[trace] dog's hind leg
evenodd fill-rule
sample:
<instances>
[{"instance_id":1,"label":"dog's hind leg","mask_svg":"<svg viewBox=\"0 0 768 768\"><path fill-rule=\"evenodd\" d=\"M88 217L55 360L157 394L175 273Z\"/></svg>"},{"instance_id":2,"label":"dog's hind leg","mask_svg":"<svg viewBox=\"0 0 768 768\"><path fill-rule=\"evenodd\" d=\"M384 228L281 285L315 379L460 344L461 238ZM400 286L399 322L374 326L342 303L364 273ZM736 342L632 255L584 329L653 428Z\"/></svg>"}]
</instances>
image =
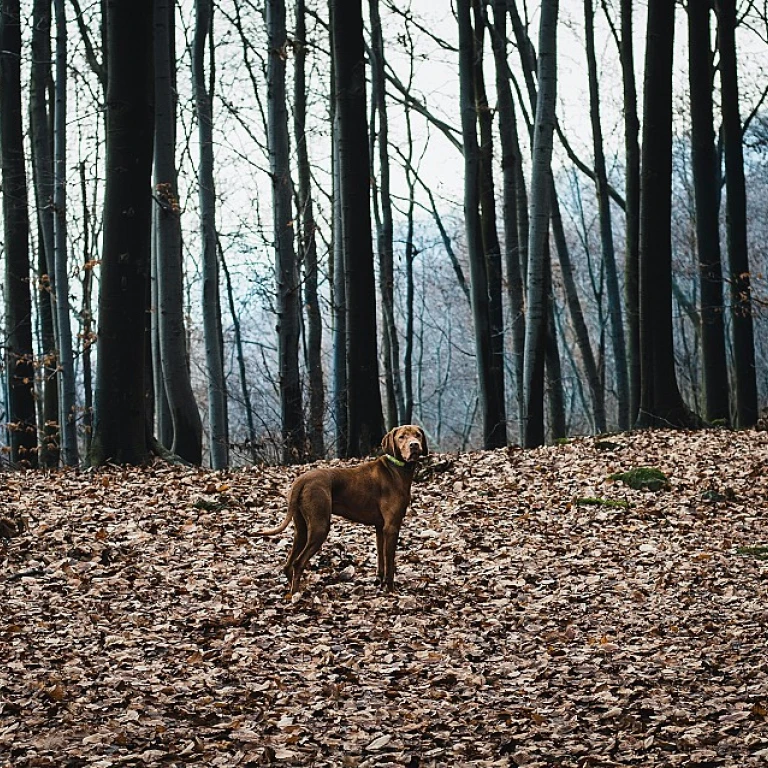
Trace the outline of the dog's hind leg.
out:
<instances>
[{"instance_id":1,"label":"dog's hind leg","mask_svg":"<svg viewBox=\"0 0 768 768\"><path fill-rule=\"evenodd\" d=\"M293 519L294 525L294 537L291 549L284 565L283 570L288 580L289 584L293 584L293 579L295 563L298 557L305 547L307 542L307 527L306 522L298 510Z\"/></svg>"},{"instance_id":2,"label":"dog's hind leg","mask_svg":"<svg viewBox=\"0 0 768 768\"><path fill-rule=\"evenodd\" d=\"M293 560L292 591L296 593L303 572L311 558L319 551L326 539L330 530L332 505L330 493L322 489L314 489L306 488L302 499L301 512L306 528L306 542L304 548Z\"/></svg>"}]
</instances>

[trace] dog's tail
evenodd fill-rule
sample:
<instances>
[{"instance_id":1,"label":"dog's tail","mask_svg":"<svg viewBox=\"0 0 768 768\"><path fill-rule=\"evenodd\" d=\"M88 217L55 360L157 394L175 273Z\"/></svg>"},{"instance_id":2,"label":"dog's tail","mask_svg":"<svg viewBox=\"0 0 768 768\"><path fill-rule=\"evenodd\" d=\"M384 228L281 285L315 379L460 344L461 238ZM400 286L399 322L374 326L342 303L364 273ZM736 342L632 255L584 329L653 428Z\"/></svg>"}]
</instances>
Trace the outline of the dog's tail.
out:
<instances>
[{"instance_id":1,"label":"dog's tail","mask_svg":"<svg viewBox=\"0 0 768 768\"><path fill-rule=\"evenodd\" d=\"M282 532L287 528L290 523L292 519L292 512L290 507L284 519L278 527L271 529L267 529L258 531L257 534L259 536L272 536Z\"/></svg>"},{"instance_id":2,"label":"dog's tail","mask_svg":"<svg viewBox=\"0 0 768 768\"><path fill-rule=\"evenodd\" d=\"M288 497L288 509L285 517L278 527L270 529L261 530L257 532L257 536L271 536L279 534L287 528L294 516L298 493L298 490L292 488Z\"/></svg>"}]
</instances>

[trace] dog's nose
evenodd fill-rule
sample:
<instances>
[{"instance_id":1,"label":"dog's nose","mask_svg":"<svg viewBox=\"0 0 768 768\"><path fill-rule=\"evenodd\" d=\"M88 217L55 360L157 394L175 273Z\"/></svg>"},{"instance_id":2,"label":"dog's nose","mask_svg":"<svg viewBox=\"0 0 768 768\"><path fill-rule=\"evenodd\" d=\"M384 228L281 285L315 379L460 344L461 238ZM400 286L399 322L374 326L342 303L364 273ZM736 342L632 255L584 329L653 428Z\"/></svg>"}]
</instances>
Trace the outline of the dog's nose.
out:
<instances>
[{"instance_id":1,"label":"dog's nose","mask_svg":"<svg viewBox=\"0 0 768 768\"><path fill-rule=\"evenodd\" d=\"M421 448L421 444L417 441L416 441L409 443L409 447L411 451L412 452L417 451L415 452L420 452Z\"/></svg>"}]
</instances>

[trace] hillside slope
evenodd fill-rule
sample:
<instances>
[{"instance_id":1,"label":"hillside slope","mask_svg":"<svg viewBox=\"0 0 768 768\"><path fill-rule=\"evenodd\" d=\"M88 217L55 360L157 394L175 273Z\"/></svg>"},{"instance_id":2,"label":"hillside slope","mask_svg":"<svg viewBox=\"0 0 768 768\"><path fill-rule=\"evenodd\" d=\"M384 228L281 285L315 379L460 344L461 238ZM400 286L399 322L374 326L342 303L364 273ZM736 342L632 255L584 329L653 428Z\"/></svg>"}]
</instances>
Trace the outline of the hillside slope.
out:
<instances>
[{"instance_id":1,"label":"hillside slope","mask_svg":"<svg viewBox=\"0 0 768 768\"><path fill-rule=\"evenodd\" d=\"M433 456L418 478L398 553L397 593L383 596L374 586L375 552L373 530L336 520L324 549L311 564L303 593L290 598L280 569L292 536L258 540L252 531L283 519L285 491L299 469L270 467L218 473L157 466L145 469L1 475L6 521L26 520L26 531L0 545L0 766L236 765L393 766L744 766L768 764L768 559L768 433L645 432L540 449ZM659 467L670 485L656 493L632 490L607 476L641 466Z\"/></svg>"}]
</instances>

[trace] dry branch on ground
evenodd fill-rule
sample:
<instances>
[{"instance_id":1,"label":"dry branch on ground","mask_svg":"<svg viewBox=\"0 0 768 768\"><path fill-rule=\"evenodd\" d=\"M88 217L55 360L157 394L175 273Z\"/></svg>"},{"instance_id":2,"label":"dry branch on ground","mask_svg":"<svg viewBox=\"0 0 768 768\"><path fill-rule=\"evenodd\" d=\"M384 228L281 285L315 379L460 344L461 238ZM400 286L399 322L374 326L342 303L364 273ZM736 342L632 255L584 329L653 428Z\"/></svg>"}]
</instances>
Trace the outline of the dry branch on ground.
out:
<instances>
[{"instance_id":1,"label":"dry branch on ground","mask_svg":"<svg viewBox=\"0 0 768 768\"><path fill-rule=\"evenodd\" d=\"M398 592L383 596L376 588L373 531L336 519L328 543L310 567L304 592L290 600L280 569L291 539L256 540L252 531L280 520L294 468L261 468L217 473L158 465L149 469L7 474L0 477L4 518L18 522L20 534L0 542L0 766L254 765L483 766L747 766L768 764L768 561L758 555L768 540L768 433L715 431L695 433L655 432L617 436L610 451L597 448L593 438L533 451L509 450L434 458L435 468L416 485L398 556ZM639 466L657 466L669 479L670 489L654 493L633 490L607 476ZM578 504L578 499L610 499L626 505Z\"/></svg>"}]
</instances>

